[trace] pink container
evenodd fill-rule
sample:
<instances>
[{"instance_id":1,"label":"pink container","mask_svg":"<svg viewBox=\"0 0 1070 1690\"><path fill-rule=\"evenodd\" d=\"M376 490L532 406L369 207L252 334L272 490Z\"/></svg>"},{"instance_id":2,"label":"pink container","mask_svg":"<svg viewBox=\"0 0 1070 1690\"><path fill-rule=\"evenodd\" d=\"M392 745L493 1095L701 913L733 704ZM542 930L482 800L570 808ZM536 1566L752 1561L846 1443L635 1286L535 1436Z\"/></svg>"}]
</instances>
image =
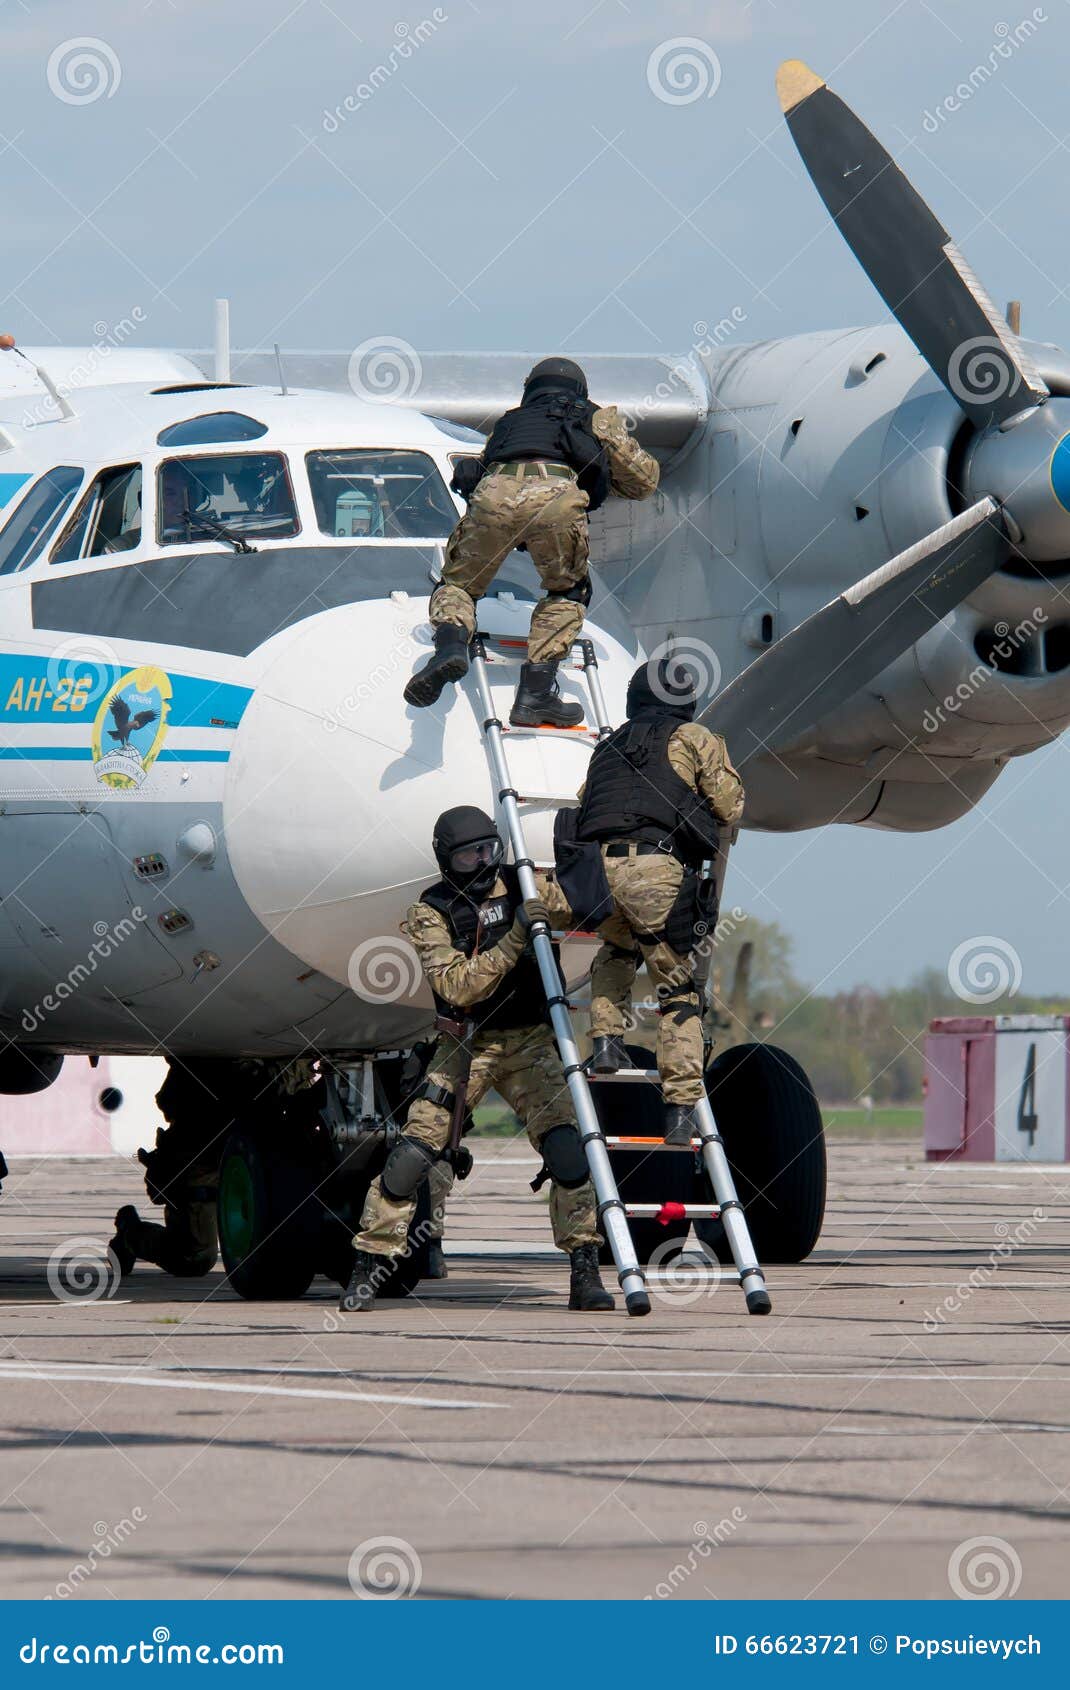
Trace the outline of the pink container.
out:
<instances>
[{"instance_id":1,"label":"pink container","mask_svg":"<svg viewBox=\"0 0 1070 1690\"><path fill-rule=\"evenodd\" d=\"M1070 1115L1068 1111L1069 1016L944 1017L931 1022L926 1041L924 1143L928 1160L1063 1162L1070 1159Z\"/></svg>"}]
</instances>

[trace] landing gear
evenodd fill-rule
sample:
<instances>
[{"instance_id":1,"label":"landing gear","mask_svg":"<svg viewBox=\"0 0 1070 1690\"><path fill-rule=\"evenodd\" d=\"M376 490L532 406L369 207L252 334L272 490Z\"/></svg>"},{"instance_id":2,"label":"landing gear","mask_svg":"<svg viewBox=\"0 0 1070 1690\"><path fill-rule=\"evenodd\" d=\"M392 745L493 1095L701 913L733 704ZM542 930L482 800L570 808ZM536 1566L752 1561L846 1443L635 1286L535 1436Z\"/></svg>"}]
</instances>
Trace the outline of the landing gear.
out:
<instances>
[{"instance_id":1,"label":"landing gear","mask_svg":"<svg viewBox=\"0 0 1070 1690\"><path fill-rule=\"evenodd\" d=\"M220 1166L218 1218L220 1248L230 1285L247 1300L292 1300L303 1296L318 1273L345 1287L350 1280L354 1255L352 1243L369 1185L384 1163L395 1122L390 1104L401 1105L400 1057L362 1064L362 1068L327 1075L322 1109L260 1121L241 1121L227 1137ZM430 1198L426 1183L420 1192L406 1250L377 1292L380 1298L409 1296L428 1273Z\"/></svg>"}]
</instances>

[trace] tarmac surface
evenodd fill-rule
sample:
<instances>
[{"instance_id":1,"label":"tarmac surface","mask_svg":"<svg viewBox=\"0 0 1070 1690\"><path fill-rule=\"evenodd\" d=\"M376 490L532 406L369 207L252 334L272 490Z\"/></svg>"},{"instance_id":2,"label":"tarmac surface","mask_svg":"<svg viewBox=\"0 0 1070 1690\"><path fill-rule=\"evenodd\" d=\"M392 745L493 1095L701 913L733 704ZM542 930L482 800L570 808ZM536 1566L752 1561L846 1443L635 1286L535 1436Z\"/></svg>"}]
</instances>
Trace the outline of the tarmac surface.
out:
<instances>
[{"instance_id":1,"label":"tarmac surface","mask_svg":"<svg viewBox=\"0 0 1070 1690\"><path fill-rule=\"evenodd\" d=\"M748 1319L737 1286L701 1264L654 1288L654 1313L645 1320L568 1313L566 1264L551 1249L544 1205L526 1186L537 1165L524 1140L475 1140L478 1167L449 1212L450 1277L414 1300L382 1303L371 1317L339 1317L325 1280L298 1304L244 1304L217 1270L208 1280L175 1282L146 1267L110 1295L59 1301L49 1288L48 1258L74 1239L106 1239L119 1202L143 1199L136 1168L122 1159L13 1161L0 1208L0 1561L3 1597L353 1597L353 1587L440 1597L943 1597L961 1593L1065 1597L1070 1560L1070 1168L925 1164L919 1143L832 1142L829 1213L820 1247L807 1264L770 1270L774 1315Z\"/></svg>"}]
</instances>

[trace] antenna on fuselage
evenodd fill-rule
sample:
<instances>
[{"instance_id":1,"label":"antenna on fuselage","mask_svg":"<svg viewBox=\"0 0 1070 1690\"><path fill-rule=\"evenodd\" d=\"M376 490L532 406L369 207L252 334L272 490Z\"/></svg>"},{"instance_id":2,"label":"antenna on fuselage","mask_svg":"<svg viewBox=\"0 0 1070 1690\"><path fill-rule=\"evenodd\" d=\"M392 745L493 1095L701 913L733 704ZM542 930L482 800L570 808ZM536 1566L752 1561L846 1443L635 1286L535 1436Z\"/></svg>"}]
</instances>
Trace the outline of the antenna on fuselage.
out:
<instances>
[{"instance_id":1,"label":"antenna on fuselage","mask_svg":"<svg viewBox=\"0 0 1070 1690\"><path fill-rule=\"evenodd\" d=\"M215 300L214 327L214 378L216 382L229 383L231 379L229 301L226 297Z\"/></svg>"},{"instance_id":2,"label":"antenna on fuselage","mask_svg":"<svg viewBox=\"0 0 1070 1690\"><path fill-rule=\"evenodd\" d=\"M274 350L280 387L280 392L282 396L288 396L288 389L285 378L281 352L279 343L274 343Z\"/></svg>"},{"instance_id":3,"label":"antenna on fuselage","mask_svg":"<svg viewBox=\"0 0 1070 1690\"><path fill-rule=\"evenodd\" d=\"M17 346L13 335L6 333L0 336L0 350L15 352L33 371L59 410L62 419L74 419L77 413L67 399L59 390L52 378L43 366L35 364Z\"/></svg>"}]
</instances>

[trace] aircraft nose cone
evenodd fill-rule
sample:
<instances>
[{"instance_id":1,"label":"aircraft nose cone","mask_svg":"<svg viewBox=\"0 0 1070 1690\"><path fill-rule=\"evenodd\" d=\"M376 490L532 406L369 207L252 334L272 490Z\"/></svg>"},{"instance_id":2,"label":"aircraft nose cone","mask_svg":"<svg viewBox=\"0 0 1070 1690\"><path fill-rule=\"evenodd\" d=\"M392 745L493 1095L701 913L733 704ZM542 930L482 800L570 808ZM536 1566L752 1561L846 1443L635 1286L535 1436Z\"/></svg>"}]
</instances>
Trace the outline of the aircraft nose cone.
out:
<instances>
[{"instance_id":1,"label":"aircraft nose cone","mask_svg":"<svg viewBox=\"0 0 1070 1690\"><path fill-rule=\"evenodd\" d=\"M375 600L323 613L278 638L237 732L228 771L223 814L229 852L242 895L266 927L301 960L373 1003L393 1002L411 1009L431 1004L408 942L398 929L407 907L438 874L430 844L436 816L458 802L479 805L493 815L496 807L473 680L446 691L437 706L419 711L404 704L403 685L430 651L426 598L401 602ZM554 803L572 802L584 777L591 741L575 734L538 734L509 740L512 778L535 805L527 809L528 846L539 861L551 862ZM531 606L483 603L491 631L523 639ZM619 662L602 672L615 720L620 720L623 686L634 659L619 649ZM497 710L505 719L518 673L515 664L491 669ZM586 698L583 683L563 674L562 689L567 697ZM601 640L602 656L618 652L613 641Z\"/></svg>"}]
</instances>

